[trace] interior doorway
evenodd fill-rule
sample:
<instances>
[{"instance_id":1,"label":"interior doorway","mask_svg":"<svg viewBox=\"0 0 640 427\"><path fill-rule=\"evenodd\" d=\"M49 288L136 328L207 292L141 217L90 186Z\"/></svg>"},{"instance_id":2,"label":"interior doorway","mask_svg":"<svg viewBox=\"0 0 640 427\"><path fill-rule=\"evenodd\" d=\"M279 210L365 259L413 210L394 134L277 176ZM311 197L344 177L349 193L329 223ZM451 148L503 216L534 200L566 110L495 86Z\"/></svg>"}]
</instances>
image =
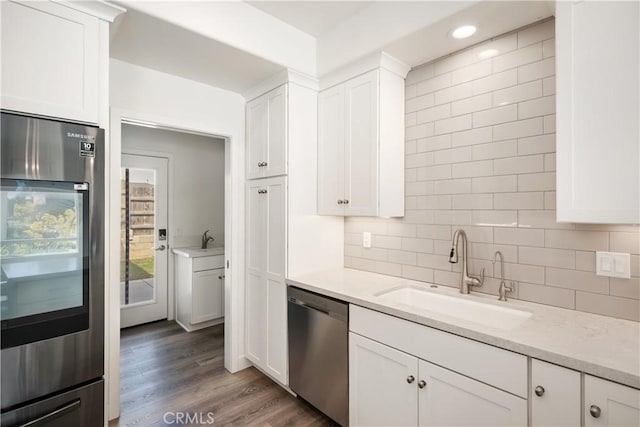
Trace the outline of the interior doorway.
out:
<instances>
[{"instance_id":1,"label":"interior doorway","mask_svg":"<svg viewBox=\"0 0 640 427\"><path fill-rule=\"evenodd\" d=\"M166 232L166 247L168 270L166 322L175 325L176 313L175 284L172 257L174 248L200 246L203 232L209 230L208 236L213 236L217 245L225 246L222 251L224 271L223 277L224 299L224 323L216 326L216 330L222 332L223 348L218 350L224 357L224 367L233 373L248 366L242 357L242 336L237 329L242 326L237 319L242 313L238 303L240 289L231 285L238 280L242 265L240 260L237 265L230 262L232 254L243 253L242 239L238 239L238 218L243 218L241 201L233 189L240 184L243 171L241 157L237 157L238 146L232 143L230 136L218 136L215 129L200 128L190 123L173 122L165 117L134 113L113 109L111 119L110 172L110 211L109 233L111 237L110 254L110 278L107 353L107 387L109 420L120 416L121 390L121 375L128 368L120 358L121 302L120 269L121 253L120 249L121 219L121 181L122 153L147 157L163 157L168 159L168 214ZM217 147L220 155L217 161L210 161L202 149L197 149L189 162L180 161L180 156L161 141L160 133L202 138ZM185 202L184 195L214 202L215 207L194 207ZM208 171L216 171L220 177L217 196L207 193L212 189L211 180L206 178ZM144 144L131 145L128 141L132 131L149 135ZM215 209L219 212L220 223L200 225L195 217L213 218ZM190 176L195 181L189 184L181 183L179 179ZM127 334L143 325L125 329ZM129 325L123 317L122 327ZM155 227L157 236L161 227ZM156 238L155 249L160 243ZM153 270L158 270L154 263Z\"/></svg>"},{"instance_id":2,"label":"interior doorway","mask_svg":"<svg viewBox=\"0 0 640 427\"><path fill-rule=\"evenodd\" d=\"M169 159L165 157L123 154L120 173L121 204L120 257L120 284L121 328L129 327L168 318L168 266L169 256L167 236L168 226L168 175Z\"/></svg>"}]
</instances>

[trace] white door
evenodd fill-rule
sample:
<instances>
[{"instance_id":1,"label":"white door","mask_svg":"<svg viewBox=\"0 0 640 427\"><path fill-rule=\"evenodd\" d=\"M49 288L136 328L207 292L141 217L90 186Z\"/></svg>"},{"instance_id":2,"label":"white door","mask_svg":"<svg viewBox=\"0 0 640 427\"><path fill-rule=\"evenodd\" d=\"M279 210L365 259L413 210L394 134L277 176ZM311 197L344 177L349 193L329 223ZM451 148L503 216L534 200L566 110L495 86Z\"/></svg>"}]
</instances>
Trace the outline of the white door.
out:
<instances>
[{"instance_id":1,"label":"white door","mask_svg":"<svg viewBox=\"0 0 640 427\"><path fill-rule=\"evenodd\" d=\"M262 180L248 181L246 193L246 298L246 336L247 358L258 366L264 366L266 360L267 336L267 288L266 283L267 239L266 202L265 187Z\"/></svg>"},{"instance_id":2,"label":"white door","mask_svg":"<svg viewBox=\"0 0 640 427\"><path fill-rule=\"evenodd\" d=\"M263 168L265 177L269 177L287 174L287 86L284 85L275 89L267 94L268 116L268 132L265 162L267 164Z\"/></svg>"},{"instance_id":3,"label":"white door","mask_svg":"<svg viewBox=\"0 0 640 427\"><path fill-rule=\"evenodd\" d=\"M377 216L378 202L378 113L379 73L377 69L368 73L345 82L345 95L346 99L345 114L346 131L345 140L345 215Z\"/></svg>"},{"instance_id":4,"label":"white door","mask_svg":"<svg viewBox=\"0 0 640 427\"><path fill-rule=\"evenodd\" d=\"M349 425L354 426L416 426L418 422L417 384L418 380L418 359L412 356L353 333L349 333Z\"/></svg>"},{"instance_id":5,"label":"white door","mask_svg":"<svg viewBox=\"0 0 640 427\"><path fill-rule=\"evenodd\" d=\"M247 175L248 179L260 178L264 176L264 163L266 160L266 150L268 135L268 104L266 94L251 101L247 105L246 129L247 133L247 151L246 155L247 161Z\"/></svg>"},{"instance_id":6,"label":"white door","mask_svg":"<svg viewBox=\"0 0 640 427\"><path fill-rule=\"evenodd\" d=\"M584 376L584 418L586 427L596 426L617 427L635 427L640 426L640 390L635 389L587 375Z\"/></svg>"},{"instance_id":7,"label":"white door","mask_svg":"<svg viewBox=\"0 0 640 427\"><path fill-rule=\"evenodd\" d=\"M580 426L581 404L581 392L580 373L560 366L532 359L531 370L531 419L533 427L559 427Z\"/></svg>"},{"instance_id":8,"label":"white door","mask_svg":"<svg viewBox=\"0 0 640 427\"><path fill-rule=\"evenodd\" d=\"M419 365L418 395L419 403L419 426L483 426L492 427L503 426L514 427L527 425L527 401L508 393L430 363L420 360Z\"/></svg>"},{"instance_id":9,"label":"white door","mask_svg":"<svg viewBox=\"0 0 640 427\"><path fill-rule=\"evenodd\" d=\"M344 110L345 103L344 96L344 83L335 87L319 92L318 101L318 215L344 215L344 190L345 186L344 165L344 141L345 133Z\"/></svg>"},{"instance_id":10,"label":"white door","mask_svg":"<svg viewBox=\"0 0 640 427\"><path fill-rule=\"evenodd\" d=\"M266 192L263 196L266 202L267 237L266 266L266 278L267 298L265 302L267 306L265 323L267 327L267 357L265 369L271 375L283 384L288 384L287 303L285 278L286 264L287 217L286 212L286 181L284 177L265 179L263 187Z\"/></svg>"},{"instance_id":11,"label":"white door","mask_svg":"<svg viewBox=\"0 0 640 427\"><path fill-rule=\"evenodd\" d=\"M164 158L123 154L121 173L121 265L120 278L121 310L121 327L123 328L167 318L167 272L168 254L167 227L168 159Z\"/></svg>"}]
</instances>

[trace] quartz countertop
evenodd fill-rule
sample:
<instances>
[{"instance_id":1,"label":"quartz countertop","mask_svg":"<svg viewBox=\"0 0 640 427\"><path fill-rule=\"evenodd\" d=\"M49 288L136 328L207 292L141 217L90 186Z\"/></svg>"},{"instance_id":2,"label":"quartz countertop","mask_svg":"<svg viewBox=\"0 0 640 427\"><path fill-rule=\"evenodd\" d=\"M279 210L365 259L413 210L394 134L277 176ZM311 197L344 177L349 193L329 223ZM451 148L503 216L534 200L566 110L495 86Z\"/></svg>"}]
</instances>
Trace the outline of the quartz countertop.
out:
<instances>
[{"instance_id":1,"label":"quartz countertop","mask_svg":"<svg viewBox=\"0 0 640 427\"><path fill-rule=\"evenodd\" d=\"M175 254L182 256L193 258L201 257L210 256L224 255L224 249L223 245L218 247L211 247L206 249L202 249L198 247L173 248L172 251Z\"/></svg>"},{"instance_id":2,"label":"quartz countertop","mask_svg":"<svg viewBox=\"0 0 640 427\"><path fill-rule=\"evenodd\" d=\"M452 288L441 286L436 290L423 282L344 268L290 277L286 280L288 284L374 310L528 356L563 366L640 389L640 323L631 321L516 300L501 302L496 297L472 292L468 295L462 295ZM467 300L496 305L532 313L531 317L510 329L497 328L400 303L381 299L378 295L387 291L405 286L410 286Z\"/></svg>"}]
</instances>

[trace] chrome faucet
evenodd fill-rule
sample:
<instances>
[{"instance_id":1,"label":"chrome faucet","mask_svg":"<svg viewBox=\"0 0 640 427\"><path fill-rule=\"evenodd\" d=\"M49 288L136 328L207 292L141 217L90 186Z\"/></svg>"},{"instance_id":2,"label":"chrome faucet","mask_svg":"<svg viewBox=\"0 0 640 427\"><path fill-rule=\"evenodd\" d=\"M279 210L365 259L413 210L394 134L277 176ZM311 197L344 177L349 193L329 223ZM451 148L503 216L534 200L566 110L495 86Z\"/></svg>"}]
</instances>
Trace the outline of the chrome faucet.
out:
<instances>
[{"instance_id":1,"label":"chrome faucet","mask_svg":"<svg viewBox=\"0 0 640 427\"><path fill-rule=\"evenodd\" d=\"M494 266L498 257L500 258L501 272L500 276L499 297L499 301L507 301L507 297L506 294L513 291L514 282L510 282L510 286L506 286L504 278L504 262L503 255L500 251L496 251L494 255L493 264Z\"/></svg>"},{"instance_id":2,"label":"chrome faucet","mask_svg":"<svg viewBox=\"0 0 640 427\"><path fill-rule=\"evenodd\" d=\"M215 239L212 237L207 235L210 230L207 230L203 233L202 238L201 245L201 249L206 249L209 242L210 240L212 243Z\"/></svg>"},{"instance_id":3,"label":"chrome faucet","mask_svg":"<svg viewBox=\"0 0 640 427\"><path fill-rule=\"evenodd\" d=\"M463 263L460 287L460 293L465 294L469 294L469 286L482 286L484 281L485 271L484 267L481 271L481 277L474 277L468 273L467 237L466 233L462 229L458 229L454 233L452 242L452 246L449 258L450 263L458 263L458 242L461 236L462 238L462 249Z\"/></svg>"}]
</instances>

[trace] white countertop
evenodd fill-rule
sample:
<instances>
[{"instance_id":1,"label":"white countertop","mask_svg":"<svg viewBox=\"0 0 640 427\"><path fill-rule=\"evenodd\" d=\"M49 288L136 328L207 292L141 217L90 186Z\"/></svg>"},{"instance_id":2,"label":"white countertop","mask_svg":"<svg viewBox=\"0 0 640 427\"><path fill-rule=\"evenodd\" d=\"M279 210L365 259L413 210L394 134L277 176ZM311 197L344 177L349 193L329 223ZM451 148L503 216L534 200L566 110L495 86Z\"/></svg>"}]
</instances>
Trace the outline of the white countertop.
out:
<instances>
[{"instance_id":1,"label":"white countertop","mask_svg":"<svg viewBox=\"0 0 640 427\"><path fill-rule=\"evenodd\" d=\"M224 249L223 245L218 247L211 247L206 249L202 249L199 247L173 248L172 251L175 254L182 256L193 258L201 257L210 256L224 255Z\"/></svg>"},{"instance_id":2,"label":"white countertop","mask_svg":"<svg viewBox=\"0 0 640 427\"><path fill-rule=\"evenodd\" d=\"M441 286L435 292L450 295L469 300L522 310L532 313L531 317L523 323L509 330L495 328L394 302L382 301L376 294L403 286L414 286L430 290L429 284L411 280L350 269L338 269L291 277L287 279L287 284L295 286L421 324L590 374L640 389L640 323L516 300L501 302L494 296L480 294L460 295L455 289Z\"/></svg>"}]
</instances>

